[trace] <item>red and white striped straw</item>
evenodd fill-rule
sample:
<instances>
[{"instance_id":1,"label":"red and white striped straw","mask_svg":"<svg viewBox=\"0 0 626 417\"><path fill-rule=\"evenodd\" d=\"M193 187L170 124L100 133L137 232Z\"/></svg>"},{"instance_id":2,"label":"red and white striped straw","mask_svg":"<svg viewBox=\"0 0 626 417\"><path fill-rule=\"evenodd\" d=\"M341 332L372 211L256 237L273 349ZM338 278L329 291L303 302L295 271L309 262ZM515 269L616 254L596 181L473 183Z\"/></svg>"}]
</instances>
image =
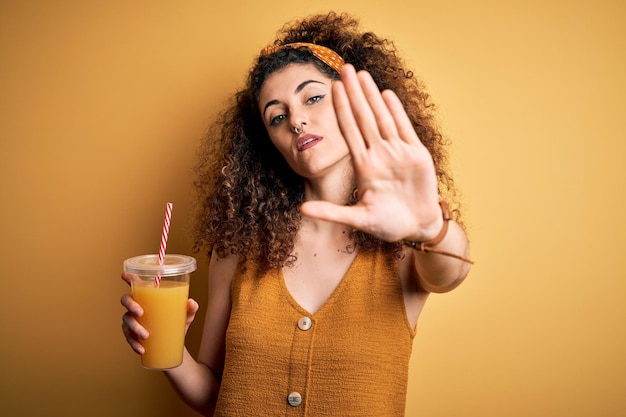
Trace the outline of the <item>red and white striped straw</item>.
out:
<instances>
[{"instance_id":1,"label":"red and white striped straw","mask_svg":"<svg viewBox=\"0 0 626 417\"><path fill-rule=\"evenodd\" d=\"M166 209L159 250L158 255L158 263L161 267L164 263L164 259L166 251L168 237L169 233L172 211L172 203L168 202L166 205ZM157 288L160 284L161 277L159 273L155 277L155 285Z\"/></svg>"}]
</instances>

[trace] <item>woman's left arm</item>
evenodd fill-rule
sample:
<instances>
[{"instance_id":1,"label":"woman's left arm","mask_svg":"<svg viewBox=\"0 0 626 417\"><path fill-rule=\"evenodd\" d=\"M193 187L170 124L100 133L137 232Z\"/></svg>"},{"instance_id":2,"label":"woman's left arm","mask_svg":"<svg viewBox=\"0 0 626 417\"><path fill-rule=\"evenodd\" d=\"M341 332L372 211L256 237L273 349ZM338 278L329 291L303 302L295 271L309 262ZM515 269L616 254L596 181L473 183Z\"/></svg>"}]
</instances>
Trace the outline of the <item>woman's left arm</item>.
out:
<instances>
[{"instance_id":1,"label":"woman's left arm","mask_svg":"<svg viewBox=\"0 0 626 417\"><path fill-rule=\"evenodd\" d=\"M464 231L454 220L448 220L447 230L441 241L435 245L424 245L425 251L420 249L421 242L417 242L407 239L407 256L412 260L420 287L429 292L436 292L440 293L449 291L457 287L469 273L472 262L469 258L469 245Z\"/></svg>"}]
</instances>

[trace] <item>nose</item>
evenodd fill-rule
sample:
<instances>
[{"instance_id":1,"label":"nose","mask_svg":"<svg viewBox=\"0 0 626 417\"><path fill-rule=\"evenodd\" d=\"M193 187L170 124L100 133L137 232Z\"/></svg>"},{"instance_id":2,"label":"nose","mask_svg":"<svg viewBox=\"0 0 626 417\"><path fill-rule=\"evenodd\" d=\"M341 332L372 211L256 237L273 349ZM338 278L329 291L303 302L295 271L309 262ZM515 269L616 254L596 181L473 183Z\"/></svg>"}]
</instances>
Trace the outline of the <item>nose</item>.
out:
<instances>
[{"instance_id":1,"label":"nose","mask_svg":"<svg viewBox=\"0 0 626 417\"><path fill-rule=\"evenodd\" d=\"M292 129L295 134L299 134L303 133L306 123L304 122L302 122L298 125L293 125L292 123Z\"/></svg>"},{"instance_id":2,"label":"nose","mask_svg":"<svg viewBox=\"0 0 626 417\"><path fill-rule=\"evenodd\" d=\"M290 115L290 122L291 130L296 134L300 134L304 131L306 123L304 115L292 112Z\"/></svg>"}]
</instances>

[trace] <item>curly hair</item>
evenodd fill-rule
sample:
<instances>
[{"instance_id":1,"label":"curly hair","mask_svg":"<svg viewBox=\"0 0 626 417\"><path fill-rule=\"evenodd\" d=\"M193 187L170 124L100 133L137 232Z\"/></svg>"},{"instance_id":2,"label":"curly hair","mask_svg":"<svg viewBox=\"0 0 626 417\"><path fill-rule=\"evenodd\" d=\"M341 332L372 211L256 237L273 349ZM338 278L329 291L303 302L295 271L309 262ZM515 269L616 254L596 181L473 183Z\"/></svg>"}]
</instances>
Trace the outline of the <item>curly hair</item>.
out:
<instances>
[{"instance_id":1,"label":"curly hair","mask_svg":"<svg viewBox=\"0 0 626 417\"><path fill-rule=\"evenodd\" d=\"M284 48L268 55L259 55L249 73L245 87L236 93L226 110L222 112L205 137L198 156L195 183L200 203L195 228L195 251L215 252L219 258L237 254L242 265L248 259L254 259L262 269L275 268L292 265L295 260L293 249L301 221L300 207L304 200L304 180L293 172L271 141L262 120L258 104L258 94L264 82L270 74L292 63L311 63L331 78L338 79L338 74L319 60L308 49ZM403 103L414 128L433 158L440 192L446 199L451 200L456 194L454 183L447 167L446 141L440 132L434 116L434 106L422 82L410 71L406 69L393 42L381 38L370 32L361 32L357 20L350 15L331 13L326 15L317 15L285 25L278 33L275 45L304 42L322 45L334 50L356 69L369 71L380 89L389 89L395 92ZM386 250L401 251L401 244L385 242L363 232L353 231L351 236L355 246L365 249L381 246ZM354 204L358 198L356 190L347 204ZM454 216L458 220L460 216L459 209L454 209Z\"/></svg>"}]
</instances>

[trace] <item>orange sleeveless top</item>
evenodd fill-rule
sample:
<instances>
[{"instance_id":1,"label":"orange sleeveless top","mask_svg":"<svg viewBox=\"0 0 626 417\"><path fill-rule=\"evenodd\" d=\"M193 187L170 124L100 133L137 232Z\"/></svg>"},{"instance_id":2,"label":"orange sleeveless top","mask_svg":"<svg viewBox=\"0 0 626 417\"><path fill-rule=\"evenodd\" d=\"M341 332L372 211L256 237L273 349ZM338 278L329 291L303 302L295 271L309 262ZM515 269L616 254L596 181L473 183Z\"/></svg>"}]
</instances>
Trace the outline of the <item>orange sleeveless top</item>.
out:
<instances>
[{"instance_id":1,"label":"orange sleeveless top","mask_svg":"<svg viewBox=\"0 0 626 417\"><path fill-rule=\"evenodd\" d=\"M258 277L255 265L249 265L245 274L236 274L231 288L232 308L226 339L225 365L215 417L239 416L272 417L282 416L355 417L404 416L409 362L415 332L407 318L397 262L392 253L359 251L346 274L326 303L314 314L310 314L295 301L287 289L281 270L272 270Z\"/></svg>"}]
</instances>

